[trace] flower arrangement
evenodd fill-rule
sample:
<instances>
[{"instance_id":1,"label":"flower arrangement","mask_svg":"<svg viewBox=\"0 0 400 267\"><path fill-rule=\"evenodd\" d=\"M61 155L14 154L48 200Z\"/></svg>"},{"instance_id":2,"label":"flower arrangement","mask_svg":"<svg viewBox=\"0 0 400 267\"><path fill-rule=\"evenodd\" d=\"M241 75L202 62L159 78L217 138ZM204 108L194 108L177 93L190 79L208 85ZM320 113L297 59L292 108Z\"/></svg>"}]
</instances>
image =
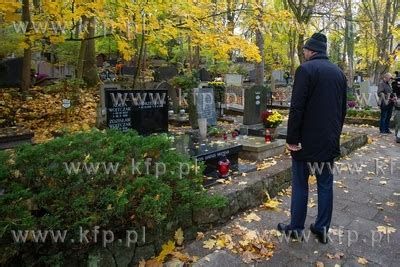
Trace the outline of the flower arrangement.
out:
<instances>
[{"instance_id":1,"label":"flower arrangement","mask_svg":"<svg viewBox=\"0 0 400 267\"><path fill-rule=\"evenodd\" d=\"M209 84L207 85L214 87L224 87L225 85L225 83L221 81L212 81L207 83Z\"/></svg>"},{"instance_id":2,"label":"flower arrangement","mask_svg":"<svg viewBox=\"0 0 400 267\"><path fill-rule=\"evenodd\" d=\"M349 108L353 108L357 107L357 102L354 100L349 100L347 103L347 104Z\"/></svg>"},{"instance_id":3,"label":"flower arrangement","mask_svg":"<svg viewBox=\"0 0 400 267\"><path fill-rule=\"evenodd\" d=\"M282 122L283 120L282 116L279 112L275 111L266 111L261 114L263 123L266 128L275 128L279 126Z\"/></svg>"}]
</instances>

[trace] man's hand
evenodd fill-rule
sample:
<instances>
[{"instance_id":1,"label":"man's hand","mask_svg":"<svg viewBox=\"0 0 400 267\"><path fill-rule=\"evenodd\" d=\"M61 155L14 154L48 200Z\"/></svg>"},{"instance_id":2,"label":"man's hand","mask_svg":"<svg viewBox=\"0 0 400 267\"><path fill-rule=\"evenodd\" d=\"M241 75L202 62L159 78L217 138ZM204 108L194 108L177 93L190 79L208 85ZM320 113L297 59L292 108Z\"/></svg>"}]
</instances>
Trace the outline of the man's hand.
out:
<instances>
[{"instance_id":1,"label":"man's hand","mask_svg":"<svg viewBox=\"0 0 400 267\"><path fill-rule=\"evenodd\" d=\"M294 144L286 144L287 149L290 151L297 151L301 150L302 146L301 148L301 143L297 144L298 145Z\"/></svg>"}]
</instances>

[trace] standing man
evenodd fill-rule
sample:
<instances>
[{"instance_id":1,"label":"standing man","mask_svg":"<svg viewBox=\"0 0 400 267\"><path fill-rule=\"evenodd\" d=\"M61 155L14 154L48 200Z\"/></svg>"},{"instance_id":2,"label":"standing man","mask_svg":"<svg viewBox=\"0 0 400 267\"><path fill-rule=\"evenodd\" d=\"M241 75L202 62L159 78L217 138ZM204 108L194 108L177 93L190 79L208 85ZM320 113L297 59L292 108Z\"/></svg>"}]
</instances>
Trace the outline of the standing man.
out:
<instances>
[{"instance_id":1,"label":"standing man","mask_svg":"<svg viewBox=\"0 0 400 267\"><path fill-rule=\"evenodd\" d=\"M296 69L288 123L287 146L292 156L292 188L291 211L291 220L289 225L279 223L277 229L296 238L302 237L307 212L308 194L308 178L310 174L310 166L322 166L322 172L316 172L318 192L318 215L314 224L310 224L310 229L318 238L321 243L327 243L327 233L331 223L333 203L333 174L329 171L328 164L333 164L334 159L340 155L340 138L347 107L347 83L345 75L338 67L329 61L326 53L327 45L327 39L325 35L320 33L314 33L304 46L303 51L306 61Z\"/></svg>"},{"instance_id":2,"label":"standing man","mask_svg":"<svg viewBox=\"0 0 400 267\"><path fill-rule=\"evenodd\" d=\"M377 92L379 97L379 101L378 104L380 107L381 112L380 115L380 133L383 134L388 134L392 133L389 128L390 124L390 120L392 116L392 113L394 105L394 94L392 94L392 89L389 83L393 76L389 73L385 73L382 78L378 86L378 90Z\"/></svg>"}]
</instances>

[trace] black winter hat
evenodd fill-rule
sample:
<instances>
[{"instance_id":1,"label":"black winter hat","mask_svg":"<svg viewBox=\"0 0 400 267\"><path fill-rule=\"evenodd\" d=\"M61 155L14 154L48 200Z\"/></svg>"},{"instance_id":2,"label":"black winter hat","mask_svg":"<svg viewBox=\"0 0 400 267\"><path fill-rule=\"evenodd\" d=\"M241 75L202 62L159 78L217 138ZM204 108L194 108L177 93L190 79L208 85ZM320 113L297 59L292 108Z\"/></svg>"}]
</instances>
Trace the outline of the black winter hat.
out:
<instances>
[{"instance_id":1,"label":"black winter hat","mask_svg":"<svg viewBox=\"0 0 400 267\"><path fill-rule=\"evenodd\" d=\"M303 47L309 50L316 51L314 52L326 53L327 47L327 38L324 34L320 33L314 33L310 39L308 39Z\"/></svg>"}]
</instances>

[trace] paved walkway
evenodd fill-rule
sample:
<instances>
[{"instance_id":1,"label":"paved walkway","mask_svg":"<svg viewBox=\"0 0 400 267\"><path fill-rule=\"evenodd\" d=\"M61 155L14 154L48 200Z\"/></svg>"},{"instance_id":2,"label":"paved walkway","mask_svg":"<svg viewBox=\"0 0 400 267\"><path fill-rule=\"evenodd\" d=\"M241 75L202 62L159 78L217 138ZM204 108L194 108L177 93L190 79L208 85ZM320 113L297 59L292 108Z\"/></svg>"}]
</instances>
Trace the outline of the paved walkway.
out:
<instances>
[{"instance_id":1,"label":"paved walkway","mask_svg":"<svg viewBox=\"0 0 400 267\"><path fill-rule=\"evenodd\" d=\"M218 232L232 233L233 226L237 224L260 233L266 230L274 229L279 222L289 223L290 196L284 195L278 198L282 201L279 211L258 208L244 214L240 214L225 225L206 233L204 239L192 242L184 249L191 255L195 255L201 258L195 265L200 266L230 266L334 266L362 266L359 262L368 262L366 266L400 266L400 144L396 144L393 135L377 135L377 128L366 128L351 126L346 126L344 132L353 131L368 133L372 142L339 161L342 174L335 174L334 195L334 208L331 234L332 242L326 245L319 244L311 234L308 242L279 241L276 237L272 240L276 246L273 256L268 260L247 264L243 262L241 256L226 248L219 250L203 248L203 242ZM316 203L317 199L316 184L310 187L308 215L306 222L306 227L315 220L317 209ZM247 222L242 218L253 211L262 220ZM347 164L361 168L361 172L351 174L347 169ZM390 234L381 233L377 231L396 231Z\"/></svg>"}]
</instances>

